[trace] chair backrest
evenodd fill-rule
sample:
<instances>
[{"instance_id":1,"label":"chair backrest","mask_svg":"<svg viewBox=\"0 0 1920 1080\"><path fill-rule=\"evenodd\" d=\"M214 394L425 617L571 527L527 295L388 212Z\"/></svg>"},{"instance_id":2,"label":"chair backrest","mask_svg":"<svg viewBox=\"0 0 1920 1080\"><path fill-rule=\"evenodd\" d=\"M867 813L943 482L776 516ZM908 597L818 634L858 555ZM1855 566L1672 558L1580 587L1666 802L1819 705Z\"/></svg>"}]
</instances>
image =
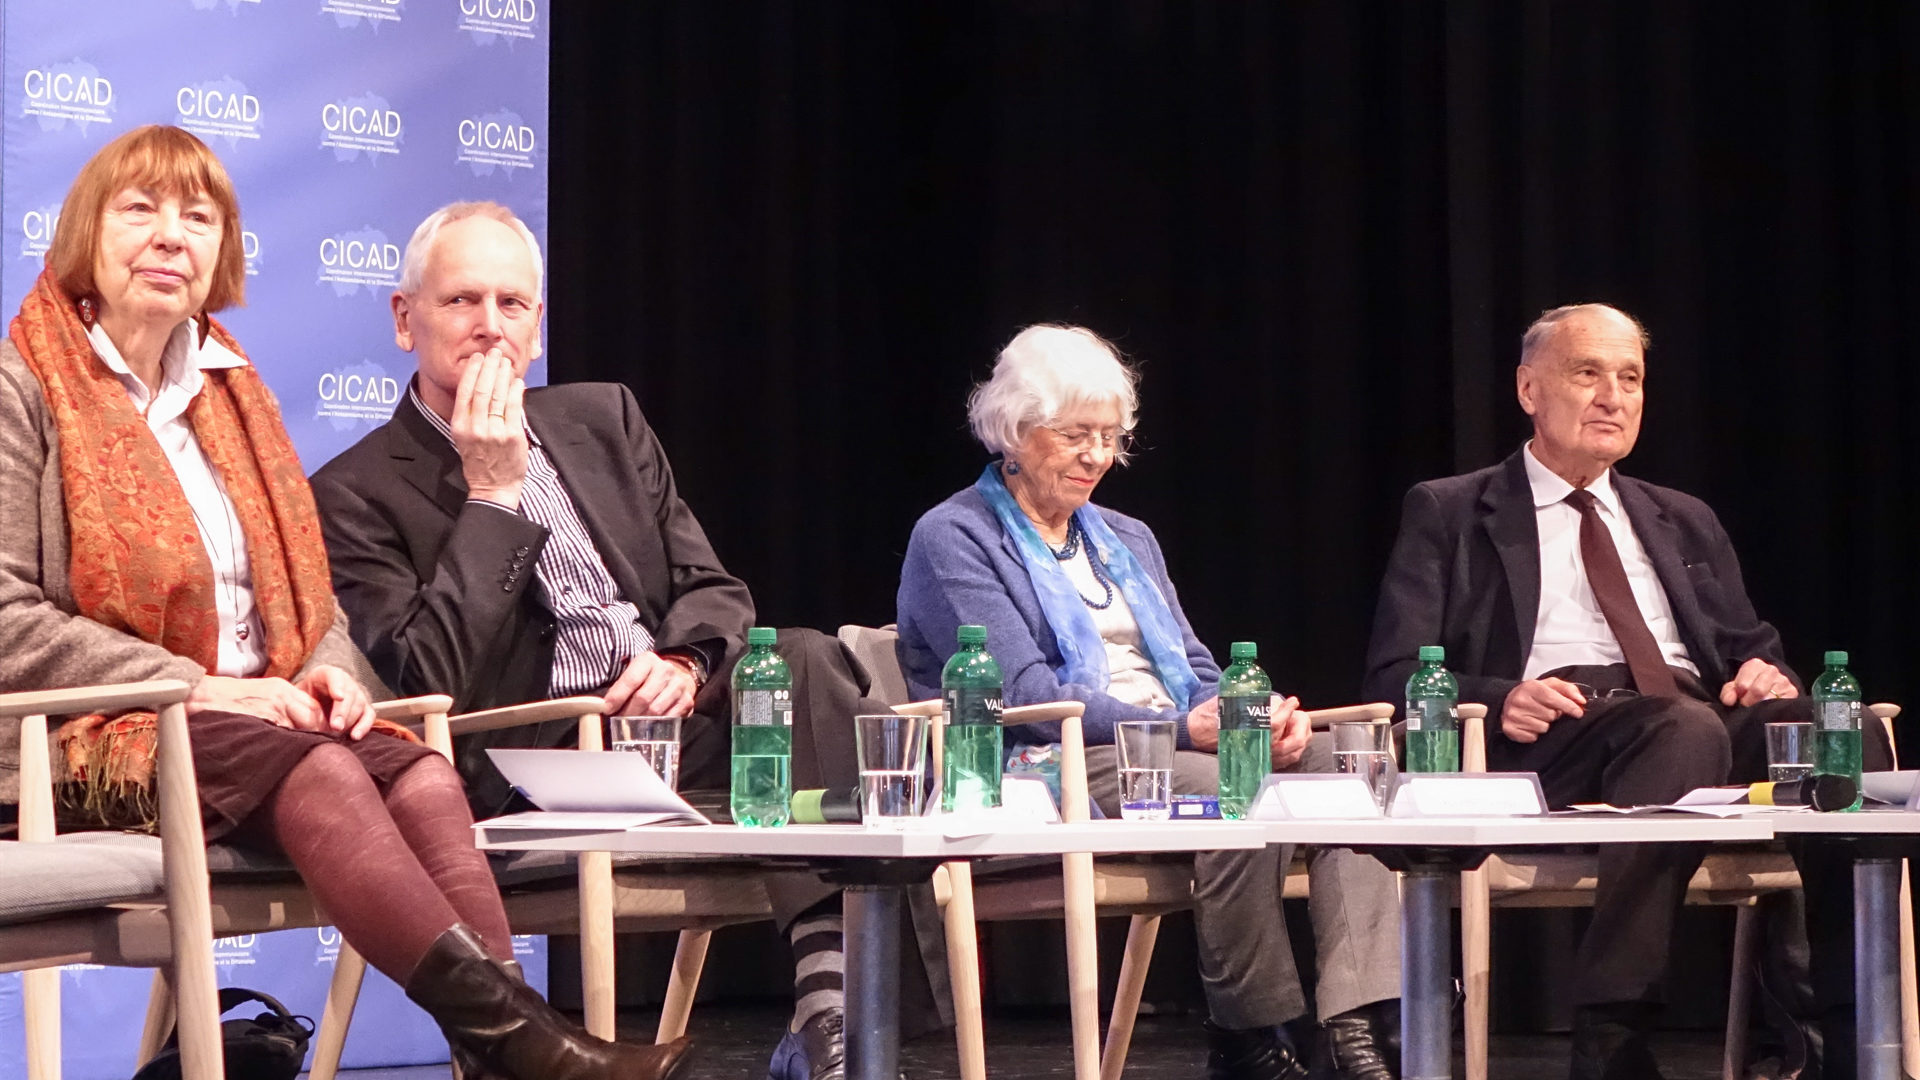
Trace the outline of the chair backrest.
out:
<instances>
[{"instance_id":1,"label":"chair backrest","mask_svg":"<svg viewBox=\"0 0 1920 1080\"><path fill-rule=\"evenodd\" d=\"M854 624L840 626L837 636L842 645L851 653L867 675L871 686L866 696L890 703L903 703L910 700L907 684L898 662L896 648L899 636L894 623L877 628Z\"/></svg>"}]
</instances>

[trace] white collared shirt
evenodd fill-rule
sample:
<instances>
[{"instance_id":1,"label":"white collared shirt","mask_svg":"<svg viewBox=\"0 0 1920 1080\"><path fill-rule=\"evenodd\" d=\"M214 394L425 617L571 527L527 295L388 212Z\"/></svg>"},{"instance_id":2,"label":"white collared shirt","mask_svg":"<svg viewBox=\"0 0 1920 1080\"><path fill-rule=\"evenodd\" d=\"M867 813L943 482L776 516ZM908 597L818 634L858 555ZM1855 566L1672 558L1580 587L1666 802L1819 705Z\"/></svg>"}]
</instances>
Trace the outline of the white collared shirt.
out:
<instances>
[{"instance_id":1,"label":"white collared shirt","mask_svg":"<svg viewBox=\"0 0 1920 1080\"><path fill-rule=\"evenodd\" d=\"M1606 665L1624 663L1626 658L1602 613L1587 578L1579 543L1580 512L1564 500L1574 487L1536 460L1529 441L1522 454L1533 495L1540 548L1541 591L1535 629L1522 679L1536 679L1542 674L1568 665ZM1611 483L1610 468L1587 486L1616 546L1638 607L1668 664L1699 674L1680 637L1673 610L1642 543L1636 535Z\"/></svg>"},{"instance_id":2,"label":"white collared shirt","mask_svg":"<svg viewBox=\"0 0 1920 1080\"><path fill-rule=\"evenodd\" d=\"M199 443L186 414L193 399L202 390L205 370L238 367L248 362L210 337L202 343L196 324L190 320L178 327L163 350L161 384L156 393L135 376L104 329L96 323L87 334L98 356L120 380L135 408L142 411L181 485L212 566L219 626L216 674L234 677L255 677L266 668L265 635L256 609L246 542L238 513L212 464Z\"/></svg>"}]
</instances>

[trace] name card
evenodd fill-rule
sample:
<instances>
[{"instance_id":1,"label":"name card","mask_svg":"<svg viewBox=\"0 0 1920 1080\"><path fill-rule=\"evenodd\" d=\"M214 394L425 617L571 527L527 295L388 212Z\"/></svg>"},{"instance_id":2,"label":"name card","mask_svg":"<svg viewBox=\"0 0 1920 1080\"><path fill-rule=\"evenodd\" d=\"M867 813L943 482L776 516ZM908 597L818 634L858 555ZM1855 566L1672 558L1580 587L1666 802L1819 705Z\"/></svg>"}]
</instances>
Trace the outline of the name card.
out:
<instances>
[{"instance_id":1,"label":"name card","mask_svg":"<svg viewBox=\"0 0 1920 1080\"><path fill-rule=\"evenodd\" d=\"M1036 778L1007 775L1002 780L1002 804L997 807L945 814L935 813L929 818L946 838L957 839L990 834L1001 829L1058 823L1061 819L1045 781Z\"/></svg>"},{"instance_id":2,"label":"name card","mask_svg":"<svg viewBox=\"0 0 1920 1080\"><path fill-rule=\"evenodd\" d=\"M1421 774L1401 773L1389 801L1389 816L1396 818L1459 817L1510 817L1543 815L1548 810L1536 773Z\"/></svg>"},{"instance_id":3,"label":"name card","mask_svg":"<svg viewBox=\"0 0 1920 1080\"><path fill-rule=\"evenodd\" d=\"M1911 810L1920 810L1920 770L1902 770L1898 771L1870 771L1862 774L1862 792L1867 798Z\"/></svg>"},{"instance_id":4,"label":"name card","mask_svg":"<svg viewBox=\"0 0 1920 1080\"><path fill-rule=\"evenodd\" d=\"M1382 815L1368 782L1360 776L1341 774L1270 774L1263 782L1248 813L1249 820L1313 820L1377 818Z\"/></svg>"}]
</instances>

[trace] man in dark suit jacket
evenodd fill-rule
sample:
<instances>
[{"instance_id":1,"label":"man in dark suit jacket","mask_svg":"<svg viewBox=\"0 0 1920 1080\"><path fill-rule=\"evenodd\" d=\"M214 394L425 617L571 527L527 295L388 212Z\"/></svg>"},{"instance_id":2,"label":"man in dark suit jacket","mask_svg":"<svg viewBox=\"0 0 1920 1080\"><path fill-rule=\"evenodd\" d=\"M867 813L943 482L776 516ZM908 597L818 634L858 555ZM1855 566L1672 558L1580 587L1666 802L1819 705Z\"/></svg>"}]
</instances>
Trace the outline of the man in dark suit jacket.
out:
<instances>
[{"instance_id":1,"label":"man in dark suit jacket","mask_svg":"<svg viewBox=\"0 0 1920 1080\"><path fill-rule=\"evenodd\" d=\"M730 706L727 675L755 615L747 587L726 571L676 487L663 450L626 386L586 383L527 391L522 376L540 350L541 261L534 236L505 206L468 202L437 210L411 237L392 304L398 345L418 357L419 371L392 418L313 476L337 591L356 641L386 682L403 693L451 693L462 712L574 694L601 696L608 714L682 716L681 787L726 788L728 781ZM796 1016L770 1073L778 1080L843 1076L839 892L806 874L768 874L768 894L797 951ZM851 747L836 755L828 724L815 731L803 719L809 707L852 715L859 688L828 676L839 645L815 631L782 631L780 650L795 670L795 778L805 786L852 784ZM523 807L484 754L489 746L561 746L576 736L572 722L459 739L455 756L479 818Z\"/></svg>"},{"instance_id":2,"label":"man in dark suit jacket","mask_svg":"<svg viewBox=\"0 0 1920 1080\"><path fill-rule=\"evenodd\" d=\"M1536 772L1552 806L1599 800L1624 805L1670 802L1693 787L1765 778L1764 723L1812 719L1801 681L1785 661L1778 633L1754 613L1731 542L1710 509L1697 498L1618 474L1612 467L1634 447L1643 408L1646 336L1639 323L1618 309L1590 303L1549 310L1526 332L1517 377L1518 398L1533 421L1533 440L1497 467L1417 485L1405 498L1400 532L1383 582L1369 656L1368 699L1399 700L1421 645L1442 645L1465 700L1489 708L1488 768ZM1644 1035L1663 992L1672 927L1703 849L1689 845L1602 846L1594 918L1577 954L1574 1077L1656 1077ZM1851 1076L1851 1049L1850 880L1844 868L1810 851L1795 851L1808 887L1808 921L1814 932L1813 1000L1823 1016L1830 1076ZM1877 723L1867 725L1867 769L1888 768L1889 750Z\"/></svg>"}]
</instances>

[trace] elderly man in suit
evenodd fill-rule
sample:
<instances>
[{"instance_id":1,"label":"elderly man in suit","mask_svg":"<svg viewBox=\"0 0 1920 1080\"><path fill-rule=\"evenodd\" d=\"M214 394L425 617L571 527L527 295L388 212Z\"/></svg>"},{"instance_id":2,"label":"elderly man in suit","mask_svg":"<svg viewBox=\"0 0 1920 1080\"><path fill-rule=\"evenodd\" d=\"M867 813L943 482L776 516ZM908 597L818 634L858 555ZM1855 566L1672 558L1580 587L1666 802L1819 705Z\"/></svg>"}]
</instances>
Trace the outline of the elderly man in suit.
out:
<instances>
[{"instance_id":1,"label":"elderly man in suit","mask_svg":"<svg viewBox=\"0 0 1920 1080\"><path fill-rule=\"evenodd\" d=\"M741 653L754 608L746 586L726 571L676 486L663 449L624 385L582 384L527 390L522 377L539 352L543 264L536 238L509 209L492 203L457 203L429 215L410 239L392 309L397 344L418 358L418 372L392 418L313 476L336 587L356 641L385 681L407 693L447 692L462 712L578 693L601 696L607 713L683 716L682 787L726 787L731 712L725 666ZM770 1071L773 1080L813 1080L844 1075L839 891L799 872L767 875L768 893L796 954L796 1013ZM553 724L461 738L455 756L478 817L514 810L517 797L484 755L488 746L557 746L574 737L574 724ZM795 669L797 730L810 708L852 715L858 691L826 670L839 646L815 631L782 631L781 651ZM795 741L795 780L852 782L851 750L834 762L832 733L804 730Z\"/></svg>"},{"instance_id":2,"label":"elderly man in suit","mask_svg":"<svg viewBox=\"0 0 1920 1080\"><path fill-rule=\"evenodd\" d=\"M1614 467L1636 444L1645 396L1647 336L1638 321L1609 305L1581 304L1546 311L1526 332L1516 378L1518 400L1533 422L1533 439L1499 466L1417 485L1405 497L1401 527L1382 586L1368 663L1367 696L1396 701L1423 645L1443 645L1465 701L1486 704L1495 720L1487 751L1490 769L1536 772L1551 805L1598 800L1624 805L1668 802L1694 787L1765 777L1764 723L1812 716L1774 628L1755 615L1731 542L1712 511L1697 498L1622 475ZM1703 849L1689 845L1603 846L1593 921L1579 949L1574 980L1576 1011L1572 1074L1576 1078L1645 1078L1659 1075L1644 1038L1662 996L1672 928ZM1813 995L1827 1036L1828 1077L1851 1076L1850 880L1843 867L1801 850L1813 947ZM1891 757L1882 733L1869 724L1866 768L1886 768Z\"/></svg>"}]
</instances>

